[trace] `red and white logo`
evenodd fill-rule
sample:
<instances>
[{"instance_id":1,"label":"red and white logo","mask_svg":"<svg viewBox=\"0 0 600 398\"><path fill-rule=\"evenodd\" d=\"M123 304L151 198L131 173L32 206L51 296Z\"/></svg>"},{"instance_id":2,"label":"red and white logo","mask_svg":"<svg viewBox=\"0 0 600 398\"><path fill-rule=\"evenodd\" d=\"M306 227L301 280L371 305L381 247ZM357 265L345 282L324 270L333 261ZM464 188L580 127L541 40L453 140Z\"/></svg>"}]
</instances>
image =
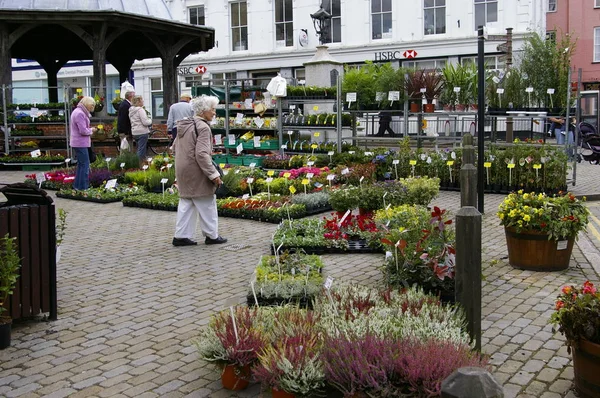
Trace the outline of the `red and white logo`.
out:
<instances>
[{"instance_id":1,"label":"red and white logo","mask_svg":"<svg viewBox=\"0 0 600 398\"><path fill-rule=\"evenodd\" d=\"M417 52L414 50L407 50L403 52L403 57L408 59L415 58L417 56Z\"/></svg>"},{"instance_id":2,"label":"red and white logo","mask_svg":"<svg viewBox=\"0 0 600 398\"><path fill-rule=\"evenodd\" d=\"M204 74L206 71L207 70L205 66L201 65L200 65L196 67L195 70L197 74Z\"/></svg>"}]
</instances>

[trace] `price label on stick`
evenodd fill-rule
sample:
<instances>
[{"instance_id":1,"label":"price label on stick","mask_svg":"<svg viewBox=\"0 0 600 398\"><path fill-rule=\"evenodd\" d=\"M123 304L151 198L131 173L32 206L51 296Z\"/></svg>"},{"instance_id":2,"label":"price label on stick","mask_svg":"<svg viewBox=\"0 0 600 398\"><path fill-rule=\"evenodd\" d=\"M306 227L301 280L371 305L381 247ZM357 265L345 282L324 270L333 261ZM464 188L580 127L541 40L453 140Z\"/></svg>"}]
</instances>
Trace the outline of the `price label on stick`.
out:
<instances>
[{"instance_id":1,"label":"price label on stick","mask_svg":"<svg viewBox=\"0 0 600 398\"><path fill-rule=\"evenodd\" d=\"M272 183L273 179L272 177L269 177L265 179L266 183L268 184Z\"/></svg>"},{"instance_id":2,"label":"price label on stick","mask_svg":"<svg viewBox=\"0 0 600 398\"><path fill-rule=\"evenodd\" d=\"M120 168L124 168L125 167L125 163L123 162L124 163L120 163Z\"/></svg>"},{"instance_id":3,"label":"price label on stick","mask_svg":"<svg viewBox=\"0 0 600 398\"><path fill-rule=\"evenodd\" d=\"M324 284L325 289L329 290L332 286L333 282L333 278L330 276L328 276Z\"/></svg>"},{"instance_id":4,"label":"price label on stick","mask_svg":"<svg viewBox=\"0 0 600 398\"><path fill-rule=\"evenodd\" d=\"M413 166L417 164L417 161L415 160L411 160L410 159L409 164Z\"/></svg>"},{"instance_id":5,"label":"price label on stick","mask_svg":"<svg viewBox=\"0 0 600 398\"><path fill-rule=\"evenodd\" d=\"M254 182L254 178L250 177L247 178L247 183L250 184L252 184Z\"/></svg>"},{"instance_id":6,"label":"price label on stick","mask_svg":"<svg viewBox=\"0 0 600 398\"><path fill-rule=\"evenodd\" d=\"M106 189L110 189L115 188L117 183L117 179L110 179L112 180L108 180L105 186Z\"/></svg>"},{"instance_id":7,"label":"price label on stick","mask_svg":"<svg viewBox=\"0 0 600 398\"><path fill-rule=\"evenodd\" d=\"M142 168L144 171L148 169L148 165L143 165Z\"/></svg>"},{"instance_id":8,"label":"price label on stick","mask_svg":"<svg viewBox=\"0 0 600 398\"><path fill-rule=\"evenodd\" d=\"M392 163L395 165L399 164L399 160L398 159L394 159Z\"/></svg>"},{"instance_id":9,"label":"price label on stick","mask_svg":"<svg viewBox=\"0 0 600 398\"><path fill-rule=\"evenodd\" d=\"M161 184L165 184L168 183L168 178L165 178L161 179Z\"/></svg>"},{"instance_id":10,"label":"price label on stick","mask_svg":"<svg viewBox=\"0 0 600 398\"><path fill-rule=\"evenodd\" d=\"M329 151L328 154L328 156L333 156L334 155L334 151Z\"/></svg>"},{"instance_id":11,"label":"price label on stick","mask_svg":"<svg viewBox=\"0 0 600 398\"><path fill-rule=\"evenodd\" d=\"M484 167L486 168L490 168L492 164L491 162L484 162Z\"/></svg>"},{"instance_id":12,"label":"price label on stick","mask_svg":"<svg viewBox=\"0 0 600 398\"><path fill-rule=\"evenodd\" d=\"M292 194L295 194L296 190L297 189L293 186L291 186L290 185L289 190Z\"/></svg>"},{"instance_id":13,"label":"price label on stick","mask_svg":"<svg viewBox=\"0 0 600 398\"><path fill-rule=\"evenodd\" d=\"M71 159L70 158L66 158L65 161L66 164L68 165L71 161Z\"/></svg>"},{"instance_id":14,"label":"price label on stick","mask_svg":"<svg viewBox=\"0 0 600 398\"><path fill-rule=\"evenodd\" d=\"M313 166L314 165L314 161L308 161L307 164L307 166Z\"/></svg>"}]
</instances>

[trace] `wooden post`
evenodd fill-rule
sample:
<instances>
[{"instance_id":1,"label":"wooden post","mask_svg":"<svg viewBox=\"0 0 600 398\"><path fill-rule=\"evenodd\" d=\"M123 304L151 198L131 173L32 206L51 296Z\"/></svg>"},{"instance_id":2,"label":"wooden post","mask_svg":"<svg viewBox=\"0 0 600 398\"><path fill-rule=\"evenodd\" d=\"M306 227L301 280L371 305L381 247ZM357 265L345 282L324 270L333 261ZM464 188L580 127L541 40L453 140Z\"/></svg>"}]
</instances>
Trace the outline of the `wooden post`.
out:
<instances>
[{"instance_id":1,"label":"wooden post","mask_svg":"<svg viewBox=\"0 0 600 398\"><path fill-rule=\"evenodd\" d=\"M466 314L467 330L473 342L477 351L481 351L481 280L482 268L481 264L482 220L481 213L473 206L464 206L456 213L456 260L455 293L456 301L461 304Z\"/></svg>"},{"instance_id":2,"label":"wooden post","mask_svg":"<svg viewBox=\"0 0 600 398\"><path fill-rule=\"evenodd\" d=\"M462 153L462 164L460 172L461 202L461 207L468 206L477 206L477 169L474 164L475 160L475 149L473 145L473 137L469 132L463 136L462 141L463 152Z\"/></svg>"}]
</instances>

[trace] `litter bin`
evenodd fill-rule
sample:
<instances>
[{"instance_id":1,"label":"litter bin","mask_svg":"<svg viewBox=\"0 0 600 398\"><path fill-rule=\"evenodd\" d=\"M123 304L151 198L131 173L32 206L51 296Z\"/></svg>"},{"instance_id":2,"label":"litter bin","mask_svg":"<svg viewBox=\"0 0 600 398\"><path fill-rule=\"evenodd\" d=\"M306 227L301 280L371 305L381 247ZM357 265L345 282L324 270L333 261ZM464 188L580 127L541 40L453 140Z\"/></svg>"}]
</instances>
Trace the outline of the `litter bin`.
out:
<instances>
[{"instance_id":1,"label":"litter bin","mask_svg":"<svg viewBox=\"0 0 600 398\"><path fill-rule=\"evenodd\" d=\"M20 276L7 308L12 319L28 318L44 313L49 313L49 320L57 320L56 249L56 225L55 206L53 200L45 191L23 183L5 185L0 191L7 198L7 202L0 203L0 236L9 235L16 238L16 243L21 261Z\"/></svg>"}]
</instances>

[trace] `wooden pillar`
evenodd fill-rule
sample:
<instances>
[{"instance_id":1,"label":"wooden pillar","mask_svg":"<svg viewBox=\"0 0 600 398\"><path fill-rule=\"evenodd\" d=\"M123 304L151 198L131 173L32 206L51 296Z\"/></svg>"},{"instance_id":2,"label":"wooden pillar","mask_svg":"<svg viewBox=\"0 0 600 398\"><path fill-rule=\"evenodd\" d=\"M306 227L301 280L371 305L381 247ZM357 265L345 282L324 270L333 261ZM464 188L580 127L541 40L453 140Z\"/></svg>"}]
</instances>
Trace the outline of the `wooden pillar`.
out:
<instances>
[{"instance_id":1,"label":"wooden pillar","mask_svg":"<svg viewBox=\"0 0 600 398\"><path fill-rule=\"evenodd\" d=\"M0 87L4 85L12 85L11 47L9 37L9 31L6 24L0 22ZM12 103L12 90L5 90L7 91L0 90L0 107L2 104L2 96L6 95L6 104Z\"/></svg>"},{"instance_id":2,"label":"wooden pillar","mask_svg":"<svg viewBox=\"0 0 600 398\"><path fill-rule=\"evenodd\" d=\"M107 27L107 23L102 23L95 27L92 39L93 67L92 90L91 95L93 96L97 93L99 96L104 98L104 107L101 112L97 112L96 116L107 116L107 107L108 107L106 95L106 51L109 43L106 39Z\"/></svg>"},{"instance_id":3,"label":"wooden pillar","mask_svg":"<svg viewBox=\"0 0 600 398\"><path fill-rule=\"evenodd\" d=\"M39 58L35 60L44 68L44 69L47 74L49 102L55 102L53 103L62 102L64 99L61 97L59 100L58 89L58 83L57 74L60 69L66 64L67 60L64 59L60 60L56 60L49 58Z\"/></svg>"}]
</instances>

